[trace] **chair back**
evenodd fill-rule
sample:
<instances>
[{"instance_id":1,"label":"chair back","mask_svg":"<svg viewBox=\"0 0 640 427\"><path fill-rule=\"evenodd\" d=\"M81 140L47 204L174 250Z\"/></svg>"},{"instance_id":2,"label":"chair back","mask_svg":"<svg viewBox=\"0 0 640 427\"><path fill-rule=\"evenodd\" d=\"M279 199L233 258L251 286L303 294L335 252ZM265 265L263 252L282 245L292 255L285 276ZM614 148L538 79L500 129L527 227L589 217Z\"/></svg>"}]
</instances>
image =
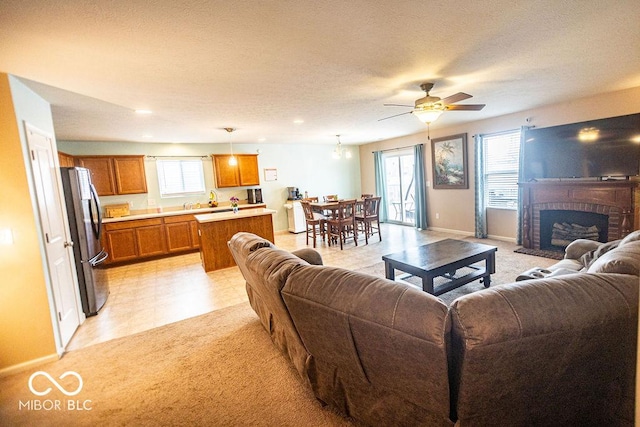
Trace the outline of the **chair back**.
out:
<instances>
[{"instance_id":1,"label":"chair back","mask_svg":"<svg viewBox=\"0 0 640 427\"><path fill-rule=\"evenodd\" d=\"M353 219L355 215L356 207L356 199L350 199L346 200L338 201L337 219L344 220Z\"/></svg>"},{"instance_id":2,"label":"chair back","mask_svg":"<svg viewBox=\"0 0 640 427\"><path fill-rule=\"evenodd\" d=\"M304 212L305 218L307 220L312 220L316 219L314 217L312 208L309 201L305 200L300 201L300 202Z\"/></svg>"},{"instance_id":3,"label":"chair back","mask_svg":"<svg viewBox=\"0 0 640 427\"><path fill-rule=\"evenodd\" d=\"M362 194L361 197L361 199L365 199L373 197L373 194Z\"/></svg>"},{"instance_id":4,"label":"chair back","mask_svg":"<svg viewBox=\"0 0 640 427\"><path fill-rule=\"evenodd\" d=\"M379 213L379 208L381 200L381 197L376 197L366 198L363 203L363 215L368 218L375 218Z\"/></svg>"},{"instance_id":5,"label":"chair back","mask_svg":"<svg viewBox=\"0 0 640 427\"><path fill-rule=\"evenodd\" d=\"M328 195L324 196L324 201L338 201L338 196L335 194L331 195Z\"/></svg>"},{"instance_id":6,"label":"chair back","mask_svg":"<svg viewBox=\"0 0 640 427\"><path fill-rule=\"evenodd\" d=\"M313 202L317 203L318 201L318 197L316 196L314 197L310 197L304 198L301 200L309 202Z\"/></svg>"}]
</instances>

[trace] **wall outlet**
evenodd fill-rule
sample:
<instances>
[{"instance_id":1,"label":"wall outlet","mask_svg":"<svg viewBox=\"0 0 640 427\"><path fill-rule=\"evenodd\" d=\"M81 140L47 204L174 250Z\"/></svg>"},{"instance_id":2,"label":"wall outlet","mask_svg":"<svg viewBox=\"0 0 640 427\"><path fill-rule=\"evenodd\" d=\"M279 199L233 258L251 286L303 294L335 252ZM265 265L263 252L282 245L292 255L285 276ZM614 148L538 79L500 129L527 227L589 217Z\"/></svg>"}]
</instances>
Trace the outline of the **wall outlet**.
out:
<instances>
[{"instance_id":1,"label":"wall outlet","mask_svg":"<svg viewBox=\"0 0 640 427\"><path fill-rule=\"evenodd\" d=\"M436 213L435 216L436 219L440 219L440 217L439 213Z\"/></svg>"}]
</instances>

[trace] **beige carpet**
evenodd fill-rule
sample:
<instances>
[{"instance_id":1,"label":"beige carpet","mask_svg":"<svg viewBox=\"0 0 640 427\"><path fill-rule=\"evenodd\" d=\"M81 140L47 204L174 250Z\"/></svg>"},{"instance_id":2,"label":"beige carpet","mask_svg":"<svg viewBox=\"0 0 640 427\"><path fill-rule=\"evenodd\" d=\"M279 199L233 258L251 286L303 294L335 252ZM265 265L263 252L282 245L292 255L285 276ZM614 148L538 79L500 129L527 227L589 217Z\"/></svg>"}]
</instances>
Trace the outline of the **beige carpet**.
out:
<instances>
[{"instance_id":1,"label":"beige carpet","mask_svg":"<svg viewBox=\"0 0 640 427\"><path fill-rule=\"evenodd\" d=\"M542 257L528 255L514 252L519 246L507 242L489 239L478 239L470 237L463 240L480 243L497 247L496 258L496 273L491 275L491 287L503 284L514 282L516 277L521 273L531 268L536 267L545 268L557 262L556 260ZM467 294L485 289L484 285L477 280L461 287L445 293L439 296L445 303L449 305L457 298ZM385 276L384 262L382 261L371 266L357 270L357 271L381 277ZM421 289L421 279L416 277L405 280ZM484 267L484 262L480 262L479 266ZM403 273L397 271L396 276ZM435 280L437 290L437 279L436 282Z\"/></svg>"},{"instance_id":2,"label":"beige carpet","mask_svg":"<svg viewBox=\"0 0 640 427\"><path fill-rule=\"evenodd\" d=\"M83 387L77 395L68 397L41 374L32 381L34 390L40 392L51 386L52 390L47 396L37 397L29 390L29 378L37 369L0 379L0 426L144 426L148 425L221 426L353 426L350 422L320 405L284 357L273 345L248 303L245 303L131 336L111 341L68 353L61 360L39 367L70 391L77 389L78 381L72 376L58 380L65 371L75 371L83 378ZM34 399L40 401L43 406L54 405L51 410L28 408L23 405ZM90 410L69 410L69 400L75 406L84 406ZM55 401L60 401L60 410L55 409Z\"/></svg>"}]
</instances>

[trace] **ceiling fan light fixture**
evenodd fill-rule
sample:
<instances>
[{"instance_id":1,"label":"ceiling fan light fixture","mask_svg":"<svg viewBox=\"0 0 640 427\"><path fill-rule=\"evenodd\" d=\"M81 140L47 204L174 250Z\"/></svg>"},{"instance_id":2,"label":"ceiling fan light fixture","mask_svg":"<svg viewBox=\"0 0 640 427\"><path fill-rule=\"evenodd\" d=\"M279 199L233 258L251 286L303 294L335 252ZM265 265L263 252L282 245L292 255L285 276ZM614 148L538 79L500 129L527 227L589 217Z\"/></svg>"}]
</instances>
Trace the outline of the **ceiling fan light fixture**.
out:
<instances>
[{"instance_id":1,"label":"ceiling fan light fixture","mask_svg":"<svg viewBox=\"0 0 640 427\"><path fill-rule=\"evenodd\" d=\"M413 114L420 120L424 123L429 124L437 120L444 111L444 108L439 108L436 106L431 106L431 107L413 110Z\"/></svg>"}]
</instances>

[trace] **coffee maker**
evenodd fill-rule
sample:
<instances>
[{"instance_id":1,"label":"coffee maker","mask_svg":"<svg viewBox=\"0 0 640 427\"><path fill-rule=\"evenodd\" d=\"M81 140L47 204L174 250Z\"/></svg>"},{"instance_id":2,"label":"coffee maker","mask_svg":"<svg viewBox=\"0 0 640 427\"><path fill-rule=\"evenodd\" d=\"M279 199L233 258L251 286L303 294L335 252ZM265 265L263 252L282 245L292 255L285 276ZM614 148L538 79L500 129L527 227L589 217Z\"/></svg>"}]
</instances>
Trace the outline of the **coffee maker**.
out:
<instances>
[{"instance_id":1,"label":"coffee maker","mask_svg":"<svg viewBox=\"0 0 640 427\"><path fill-rule=\"evenodd\" d=\"M256 204L263 203L262 193L260 188L256 188L254 189L247 189L248 195L248 203L251 204Z\"/></svg>"},{"instance_id":2,"label":"coffee maker","mask_svg":"<svg viewBox=\"0 0 640 427\"><path fill-rule=\"evenodd\" d=\"M288 200L298 200L302 199L302 197L297 187L287 187L288 191Z\"/></svg>"}]
</instances>

